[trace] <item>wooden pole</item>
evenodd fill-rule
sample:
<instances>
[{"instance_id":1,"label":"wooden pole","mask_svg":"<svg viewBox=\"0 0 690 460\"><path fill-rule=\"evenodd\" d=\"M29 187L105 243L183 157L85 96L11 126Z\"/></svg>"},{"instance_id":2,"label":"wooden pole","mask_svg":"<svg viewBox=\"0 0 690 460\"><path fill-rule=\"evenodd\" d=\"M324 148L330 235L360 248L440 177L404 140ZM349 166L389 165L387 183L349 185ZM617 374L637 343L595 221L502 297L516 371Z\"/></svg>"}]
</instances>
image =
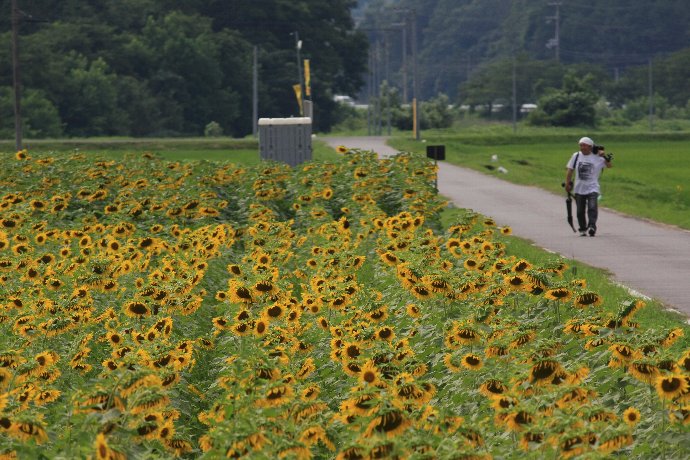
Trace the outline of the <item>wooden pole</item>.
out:
<instances>
[{"instance_id":1,"label":"wooden pole","mask_svg":"<svg viewBox=\"0 0 690 460\"><path fill-rule=\"evenodd\" d=\"M19 12L17 0L11 0L12 45L13 82L14 100L15 134L16 151L22 150L22 130L21 107L21 87L20 76L19 53Z\"/></svg>"}]
</instances>

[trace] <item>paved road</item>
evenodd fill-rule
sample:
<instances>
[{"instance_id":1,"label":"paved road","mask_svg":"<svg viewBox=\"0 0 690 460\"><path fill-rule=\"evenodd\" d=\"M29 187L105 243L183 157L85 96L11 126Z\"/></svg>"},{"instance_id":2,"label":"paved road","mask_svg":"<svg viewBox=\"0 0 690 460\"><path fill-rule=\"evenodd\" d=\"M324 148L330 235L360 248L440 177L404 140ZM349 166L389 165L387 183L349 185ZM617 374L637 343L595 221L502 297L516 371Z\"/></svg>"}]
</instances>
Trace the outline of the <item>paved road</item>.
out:
<instances>
[{"instance_id":1,"label":"paved road","mask_svg":"<svg viewBox=\"0 0 690 460\"><path fill-rule=\"evenodd\" d=\"M514 234L531 241L538 246L592 266L608 270L614 280L633 290L662 302L669 308L682 312L686 317L690 317L690 232L673 227L626 216L600 207L597 237L582 237L572 232L566 221L565 198L535 187L515 185L492 176L439 161L438 191L459 207L470 209L492 218L500 225L511 226ZM324 140L333 146L341 145L375 151L381 156L394 155L396 150L385 144L386 137L355 137L345 138L329 137Z\"/></svg>"}]
</instances>

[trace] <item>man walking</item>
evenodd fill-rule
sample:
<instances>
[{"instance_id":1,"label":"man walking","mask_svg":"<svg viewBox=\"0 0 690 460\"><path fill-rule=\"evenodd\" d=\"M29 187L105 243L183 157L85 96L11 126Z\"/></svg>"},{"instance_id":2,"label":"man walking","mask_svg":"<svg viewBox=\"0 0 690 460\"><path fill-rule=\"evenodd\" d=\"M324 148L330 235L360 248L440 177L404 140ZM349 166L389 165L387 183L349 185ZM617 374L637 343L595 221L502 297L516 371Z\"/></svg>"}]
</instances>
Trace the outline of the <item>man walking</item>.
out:
<instances>
[{"instance_id":1,"label":"man walking","mask_svg":"<svg viewBox=\"0 0 690 460\"><path fill-rule=\"evenodd\" d=\"M565 184L565 190L569 193L573 191L575 197L577 218L580 236L595 236L597 230L598 206L598 198L600 194L599 178L603 169L611 167L611 156L605 154L603 146L598 146L595 153L593 153L595 145L590 137L582 137L579 141L579 151L574 153L569 160L566 166L567 170ZM573 182L573 172L574 174L574 185Z\"/></svg>"}]
</instances>

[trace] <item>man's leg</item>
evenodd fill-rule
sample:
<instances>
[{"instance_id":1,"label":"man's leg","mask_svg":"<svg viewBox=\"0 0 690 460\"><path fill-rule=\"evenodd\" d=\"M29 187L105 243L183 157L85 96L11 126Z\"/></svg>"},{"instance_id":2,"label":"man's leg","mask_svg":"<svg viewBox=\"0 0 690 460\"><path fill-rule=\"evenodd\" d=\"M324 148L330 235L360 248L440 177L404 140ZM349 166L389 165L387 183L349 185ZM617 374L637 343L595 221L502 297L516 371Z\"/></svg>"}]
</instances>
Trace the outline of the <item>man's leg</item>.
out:
<instances>
[{"instance_id":1,"label":"man's leg","mask_svg":"<svg viewBox=\"0 0 690 460\"><path fill-rule=\"evenodd\" d=\"M587 196L583 195L575 194L576 210L576 215L578 223L578 229L581 235L585 233L587 229L587 222L586 218L587 208Z\"/></svg>"},{"instance_id":2,"label":"man's leg","mask_svg":"<svg viewBox=\"0 0 690 460\"><path fill-rule=\"evenodd\" d=\"M589 223L588 227L588 231L590 236L594 236L596 234L597 226L596 226L598 218L598 193L592 193L587 196L587 214Z\"/></svg>"}]
</instances>

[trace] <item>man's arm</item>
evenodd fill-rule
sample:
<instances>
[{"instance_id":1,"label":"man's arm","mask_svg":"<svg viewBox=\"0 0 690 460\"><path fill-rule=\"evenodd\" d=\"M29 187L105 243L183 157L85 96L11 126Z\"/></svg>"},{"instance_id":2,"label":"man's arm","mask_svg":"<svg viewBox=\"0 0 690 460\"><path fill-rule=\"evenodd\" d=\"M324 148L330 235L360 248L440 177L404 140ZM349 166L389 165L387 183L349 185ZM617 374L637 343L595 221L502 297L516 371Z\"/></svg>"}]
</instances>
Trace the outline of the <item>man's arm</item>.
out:
<instances>
[{"instance_id":1,"label":"man's arm","mask_svg":"<svg viewBox=\"0 0 690 460\"><path fill-rule=\"evenodd\" d=\"M606 155L606 154L603 148L600 148L598 155L603 158L605 162L606 168L611 168L612 166L611 155Z\"/></svg>"}]
</instances>

